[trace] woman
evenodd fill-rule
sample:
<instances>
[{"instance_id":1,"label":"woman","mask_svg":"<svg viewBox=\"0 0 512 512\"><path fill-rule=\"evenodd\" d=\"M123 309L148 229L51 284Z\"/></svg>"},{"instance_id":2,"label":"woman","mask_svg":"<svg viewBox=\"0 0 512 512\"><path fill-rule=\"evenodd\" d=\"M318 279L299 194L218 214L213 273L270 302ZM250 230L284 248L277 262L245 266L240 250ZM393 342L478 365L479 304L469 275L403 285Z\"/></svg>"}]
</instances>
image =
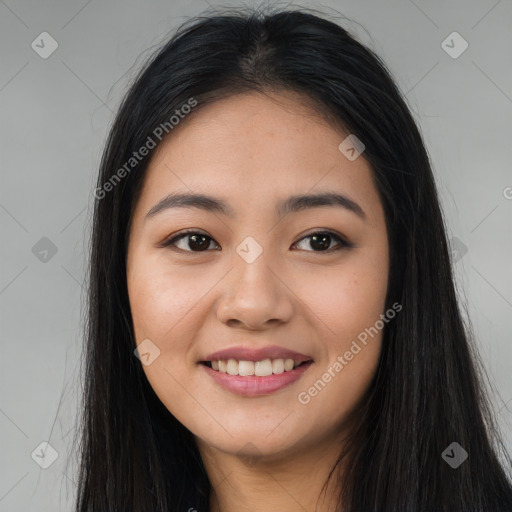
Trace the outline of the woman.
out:
<instances>
[{"instance_id":1,"label":"woman","mask_svg":"<svg viewBox=\"0 0 512 512\"><path fill-rule=\"evenodd\" d=\"M86 373L77 511L333 511L512 511L512 484L501 463L511 463L494 425L468 332L457 305L444 224L427 151L405 102L381 60L339 26L310 11L275 10L267 13L233 11L191 20L150 59L129 90L119 110L107 142L98 179L92 239Z\"/></svg>"}]
</instances>

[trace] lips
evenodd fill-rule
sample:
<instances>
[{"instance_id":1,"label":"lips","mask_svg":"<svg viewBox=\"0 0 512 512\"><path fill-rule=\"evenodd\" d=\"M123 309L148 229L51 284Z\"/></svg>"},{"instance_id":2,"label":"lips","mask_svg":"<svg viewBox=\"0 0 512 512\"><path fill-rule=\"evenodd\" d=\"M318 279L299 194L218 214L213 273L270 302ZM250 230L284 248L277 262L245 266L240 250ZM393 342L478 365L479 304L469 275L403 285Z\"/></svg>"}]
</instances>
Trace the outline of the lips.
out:
<instances>
[{"instance_id":1,"label":"lips","mask_svg":"<svg viewBox=\"0 0 512 512\"><path fill-rule=\"evenodd\" d=\"M220 388L233 394L247 398L254 397L259 397L277 392L291 386L302 378L308 371L314 363L311 361L303 363L295 369L277 374L272 374L264 376L258 376L254 375L248 376L233 375L215 370L206 365L201 365L209 378Z\"/></svg>"},{"instance_id":2,"label":"lips","mask_svg":"<svg viewBox=\"0 0 512 512\"><path fill-rule=\"evenodd\" d=\"M307 355L286 349L277 345L255 349L241 346L223 349L210 354L203 360L198 362L202 363L214 361L233 359L238 360L251 361L255 362L267 359L292 359L300 362L313 361L313 358Z\"/></svg>"}]
</instances>

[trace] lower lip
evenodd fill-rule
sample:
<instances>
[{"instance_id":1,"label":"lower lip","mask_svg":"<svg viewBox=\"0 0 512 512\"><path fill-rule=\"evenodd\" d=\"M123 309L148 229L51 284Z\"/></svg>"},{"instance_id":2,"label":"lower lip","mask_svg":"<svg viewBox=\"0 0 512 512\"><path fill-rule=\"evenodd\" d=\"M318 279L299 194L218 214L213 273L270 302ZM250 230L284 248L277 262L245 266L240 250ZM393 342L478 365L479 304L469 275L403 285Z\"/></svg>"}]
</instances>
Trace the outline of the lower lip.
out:
<instances>
[{"instance_id":1,"label":"lower lip","mask_svg":"<svg viewBox=\"0 0 512 512\"><path fill-rule=\"evenodd\" d=\"M279 390L290 385L301 377L311 366L313 362L308 362L290 371L285 371L280 374L274 374L267 376L235 376L215 370L201 363L201 365L206 371L222 388L242 396L259 396L268 394Z\"/></svg>"}]
</instances>

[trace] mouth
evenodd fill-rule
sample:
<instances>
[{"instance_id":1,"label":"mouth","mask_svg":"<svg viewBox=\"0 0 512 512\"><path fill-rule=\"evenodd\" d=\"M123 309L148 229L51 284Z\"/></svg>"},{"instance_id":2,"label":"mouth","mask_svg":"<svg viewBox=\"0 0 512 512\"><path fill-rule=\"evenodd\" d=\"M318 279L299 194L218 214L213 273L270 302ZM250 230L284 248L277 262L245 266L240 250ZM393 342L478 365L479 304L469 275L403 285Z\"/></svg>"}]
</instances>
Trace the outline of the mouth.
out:
<instances>
[{"instance_id":1,"label":"mouth","mask_svg":"<svg viewBox=\"0 0 512 512\"><path fill-rule=\"evenodd\" d=\"M286 388L301 379L314 363L313 359L300 360L290 359L266 359L253 361L233 359L217 359L210 361L200 361L199 365L203 367L207 375L219 386L225 390L237 395L245 397L259 397L266 396Z\"/></svg>"},{"instance_id":2,"label":"mouth","mask_svg":"<svg viewBox=\"0 0 512 512\"><path fill-rule=\"evenodd\" d=\"M200 361L200 363L216 372L227 374L233 376L252 377L250 376L264 377L272 375L278 375L287 372L291 372L302 366L308 366L313 363L313 359L303 360L295 360L290 358L286 359L279 358L277 359L266 359L258 361L253 361L230 359L207 361Z\"/></svg>"}]
</instances>

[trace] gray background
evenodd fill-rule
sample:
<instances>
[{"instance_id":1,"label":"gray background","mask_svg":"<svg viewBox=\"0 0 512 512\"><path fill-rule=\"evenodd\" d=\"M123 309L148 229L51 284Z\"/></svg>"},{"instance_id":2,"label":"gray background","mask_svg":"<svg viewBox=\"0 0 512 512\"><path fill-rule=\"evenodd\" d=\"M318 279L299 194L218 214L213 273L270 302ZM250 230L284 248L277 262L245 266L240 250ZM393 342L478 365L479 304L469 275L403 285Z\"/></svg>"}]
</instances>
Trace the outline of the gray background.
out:
<instances>
[{"instance_id":1,"label":"gray background","mask_svg":"<svg viewBox=\"0 0 512 512\"><path fill-rule=\"evenodd\" d=\"M0 0L0 131L1 157L0 220L2 232L0 283L1 332L0 385L0 512L71 510L74 497L75 463L69 460L80 389L79 376L82 339L86 251L97 169L108 128L130 77L147 56L180 22L209 8L205 0L105 2L93 1L67 2ZM495 388L494 406L509 447L512 451L512 377L511 372L512 262L512 4L511 0L453 1L341 1L295 4L335 11L353 20L342 24L383 57L404 92L421 129L432 159L456 261L455 269L459 294L472 322L485 365ZM469 48L457 58L451 57L441 44L455 30L468 42ZM56 51L44 60L30 45L46 31L59 43ZM46 440L59 454L55 462L45 470L36 463L38 446ZM39 251L53 244L58 252L45 254ZM459 40L450 45L461 49Z\"/></svg>"}]
</instances>

